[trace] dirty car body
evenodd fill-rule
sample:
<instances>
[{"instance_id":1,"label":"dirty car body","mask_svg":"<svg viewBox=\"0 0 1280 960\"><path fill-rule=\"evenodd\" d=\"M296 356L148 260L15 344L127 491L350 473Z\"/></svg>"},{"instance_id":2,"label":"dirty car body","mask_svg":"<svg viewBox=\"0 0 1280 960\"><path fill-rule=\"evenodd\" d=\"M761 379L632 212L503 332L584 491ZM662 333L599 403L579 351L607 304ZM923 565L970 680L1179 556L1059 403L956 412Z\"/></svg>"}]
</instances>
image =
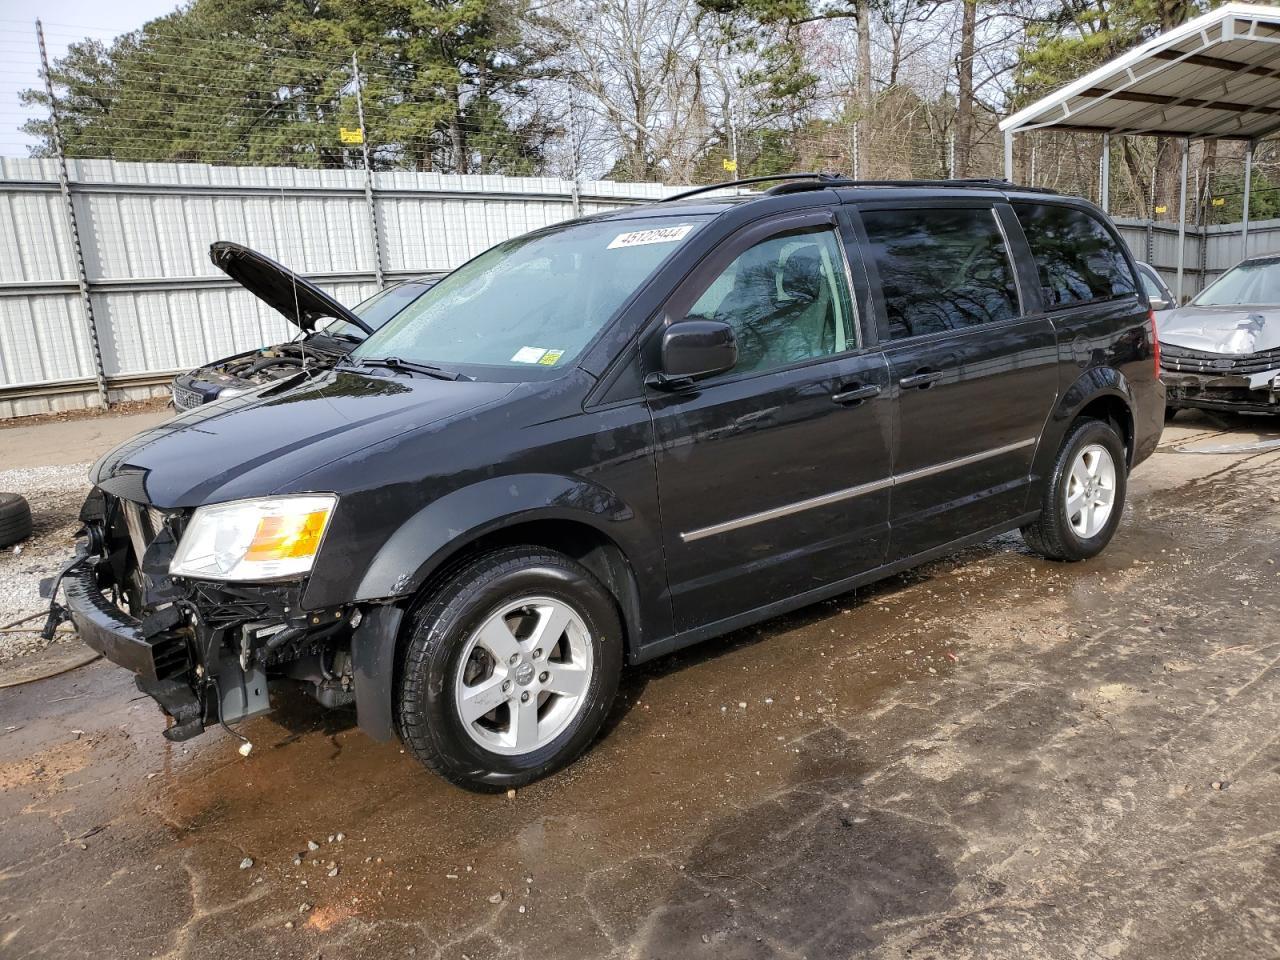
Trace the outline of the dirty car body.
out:
<instances>
[{"instance_id":1,"label":"dirty car body","mask_svg":"<svg viewBox=\"0 0 1280 960\"><path fill-rule=\"evenodd\" d=\"M379 740L399 735L422 761L460 785L489 790L525 783L571 761L601 728L621 668L824 598L1019 526L1046 555L1079 560L1103 548L1119 519L1125 473L1155 449L1164 413L1148 306L1127 253L1104 215L1087 202L992 184L864 185L821 179L743 198L682 200L606 213L512 239L462 266L336 365L183 413L119 446L94 465L78 558L62 579L69 615L87 642L130 670L172 718L171 740L268 709L270 688L298 683L330 707L355 703L359 725ZM1076 450L1112 472L1058 497ZM1077 255L1081 241L1056 223L1085 231L1104 262L1096 271ZM1077 265L1038 271L1028 232L1049 258Z\"/></svg>"},{"instance_id":2,"label":"dirty car body","mask_svg":"<svg viewBox=\"0 0 1280 960\"><path fill-rule=\"evenodd\" d=\"M1254 256L1239 263L1184 306L1157 315L1163 369L1170 409L1192 408L1253 413L1280 414L1280 253Z\"/></svg>"},{"instance_id":3,"label":"dirty car body","mask_svg":"<svg viewBox=\"0 0 1280 960\"><path fill-rule=\"evenodd\" d=\"M433 278L417 278L393 284L353 307L344 306L312 282L255 250L227 240L212 243L209 254L213 263L300 330L300 336L292 340L236 354L179 375L170 387L175 408L185 410L224 397L238 396L270 382L333 366L371 333L433 285Z\"/></svg>"}]
</instances>

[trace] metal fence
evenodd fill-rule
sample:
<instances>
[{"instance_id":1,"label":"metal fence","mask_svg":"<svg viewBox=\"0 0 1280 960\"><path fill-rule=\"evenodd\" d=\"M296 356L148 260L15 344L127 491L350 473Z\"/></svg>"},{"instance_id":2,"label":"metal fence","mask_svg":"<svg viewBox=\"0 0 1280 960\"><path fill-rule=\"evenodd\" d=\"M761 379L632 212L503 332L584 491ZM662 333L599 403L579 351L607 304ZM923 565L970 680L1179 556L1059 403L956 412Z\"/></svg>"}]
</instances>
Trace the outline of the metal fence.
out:
<instances>
[{"instance_id":1,"label":"metal fence","mask_svg":"<svg viewBox=\"0 0 1280 960\"><path fill-rule=\"evenodd\" d=\"M578 215L659 198L675 190L662 185L406 172L375 173L367 195L363 171L209 166L200 164L135 164L93 160L68 160L68 181L63 191L57 161L0 159L0 262L0 419L94 405L106 399L138 399L162 392L172 374L216 358L289 338L296 332L282 318L224 276L208 259L208 244L217 239L240 241L303 273L344 302L353 303L373 293L381 282L444 272L503 239Z\"/></svg>"},{"instance_id":2,"label":"metal fence","mask_svg":"<svg viewBox=\"0 0 1280 960\"><path fill-rule=\"evenodd\" d=\"M343 302L354 303L375 291L381 282L444 272L503 239L577 215L659 198L679 188L653 184L406 172L375 172L367 193L363 171L69 160L64 190L57 161L4 159L0 161L0 353L0 419L163 394L172 375L219 357L289 338L296 332L278 315L222 275L207 258L208 245L217 238L240 241L309 276ZM1188 227L1184 293L1193 293L1241 257L1237 226ZM1121 232L1138 258L1151 262L1174 285L1179 234L1173 224L1122 219ZM1280 246L1280 220L1254 224L1248 241L1252 253Z\"/></svg>"}]
</instances>

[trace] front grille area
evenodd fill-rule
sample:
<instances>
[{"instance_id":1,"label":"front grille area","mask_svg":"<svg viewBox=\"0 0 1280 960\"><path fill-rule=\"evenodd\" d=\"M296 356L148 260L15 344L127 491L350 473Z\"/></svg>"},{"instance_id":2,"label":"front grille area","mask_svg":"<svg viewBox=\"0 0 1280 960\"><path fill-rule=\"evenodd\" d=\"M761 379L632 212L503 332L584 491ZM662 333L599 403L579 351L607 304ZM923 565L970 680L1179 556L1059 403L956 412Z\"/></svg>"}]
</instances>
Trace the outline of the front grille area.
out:
<instances>
[{"instance_id":1,"label":"front grille area","mask_svg":"<svg viewBox=\"0 0 1280 960\"><path fill-rule=\"evenodd\" d=\"M1165 371L1215 376L1240 376L1280 369L1280 349L1240 355L1222 354L1193 350L1161 343L1161 366Z\"/></svg>"},{"instance_id":2,"label":"front grille area","mask_svg":"<svg viewBox=\"0 0 1280 960\"><path fill-rule=\"evenodd\" d=\"M173 403L177 409L185 411L203 405L206 399L201 393L174 383L171 388Z\"/></svg>"}]
</instances>

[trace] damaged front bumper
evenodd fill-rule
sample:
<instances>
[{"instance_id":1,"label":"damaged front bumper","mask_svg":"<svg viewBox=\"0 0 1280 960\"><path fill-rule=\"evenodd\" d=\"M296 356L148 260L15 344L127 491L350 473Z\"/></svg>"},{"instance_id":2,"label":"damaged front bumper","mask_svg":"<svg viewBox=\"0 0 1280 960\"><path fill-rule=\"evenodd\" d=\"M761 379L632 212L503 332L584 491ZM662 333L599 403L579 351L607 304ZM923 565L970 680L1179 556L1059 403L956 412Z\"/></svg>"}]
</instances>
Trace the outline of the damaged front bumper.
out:
<instances>
[{"instance_id":1,"label":"damaged front bumper","mask_svg":"<svg viewBox=\"0 0 1280 960\"><path fill-rule=\"evenodd\" d=\"M286 684L299 686L326 707L358 706L361 727L380 740L391 736L390 691L399 609L373 606L366 617L354 604L325 610L303 610L303 581L252 584L216 583L170 577L168 568L185 519L94 491L80 513L84 526L75 559L43 587L51 601L48 633L61 621L71 621L82 641L112 662L134 673L137 689L153 698L172 721L163 734L172 741L187 740L215 724L226 726L270 710L269 689Z\"/></svg>"},{"instance_id":2,"label":"damaged front bumper","mask_svg":"<svg viewBox=\"0 0 1280 960\"><path fill-rule=\"evenodd\" d=\"M1223 375L1177 372L1166 368L1161 375L1166 387L1166 404L1175 408L1194 408L1225 411L1280 414L1280 369L1245 375L1229 374Z\"/></svg>"}]
</instances>

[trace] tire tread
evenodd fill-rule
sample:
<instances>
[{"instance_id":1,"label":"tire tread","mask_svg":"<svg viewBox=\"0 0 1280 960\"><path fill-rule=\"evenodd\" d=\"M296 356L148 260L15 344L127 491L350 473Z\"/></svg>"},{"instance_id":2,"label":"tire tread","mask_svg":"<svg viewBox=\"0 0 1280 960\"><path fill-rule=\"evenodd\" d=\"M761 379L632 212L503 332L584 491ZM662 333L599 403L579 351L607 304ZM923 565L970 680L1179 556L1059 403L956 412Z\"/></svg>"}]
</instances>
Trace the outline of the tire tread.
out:
<instances>
[{"instance_id":1,"label":"tire tread","mask_svg":"<svg viewBox=\"0 0 1280 960\"><path fill-rule=\"evenodd\" d=\"M608 597L610 592L587 569L568 556L547 548L532 546L514 546L501 548L464 559L437 580L435 588L411 614L409 639L404 655L402 679L396 706L396 723L403 743L424 766L447 781L470 790L494 792L532 781L572 762L590 744L590 737L570 754L556 757L554 763L536 768L526 776L505 775L485 780L458 771L438 747L431 734L428 719L418 708L429 673L428 663L440 647L452 641L447 631L438 628L442 621L449 623L477 584L519 572L537 564L560 566L593 583Z\"/></svg>"}]
</instances>

